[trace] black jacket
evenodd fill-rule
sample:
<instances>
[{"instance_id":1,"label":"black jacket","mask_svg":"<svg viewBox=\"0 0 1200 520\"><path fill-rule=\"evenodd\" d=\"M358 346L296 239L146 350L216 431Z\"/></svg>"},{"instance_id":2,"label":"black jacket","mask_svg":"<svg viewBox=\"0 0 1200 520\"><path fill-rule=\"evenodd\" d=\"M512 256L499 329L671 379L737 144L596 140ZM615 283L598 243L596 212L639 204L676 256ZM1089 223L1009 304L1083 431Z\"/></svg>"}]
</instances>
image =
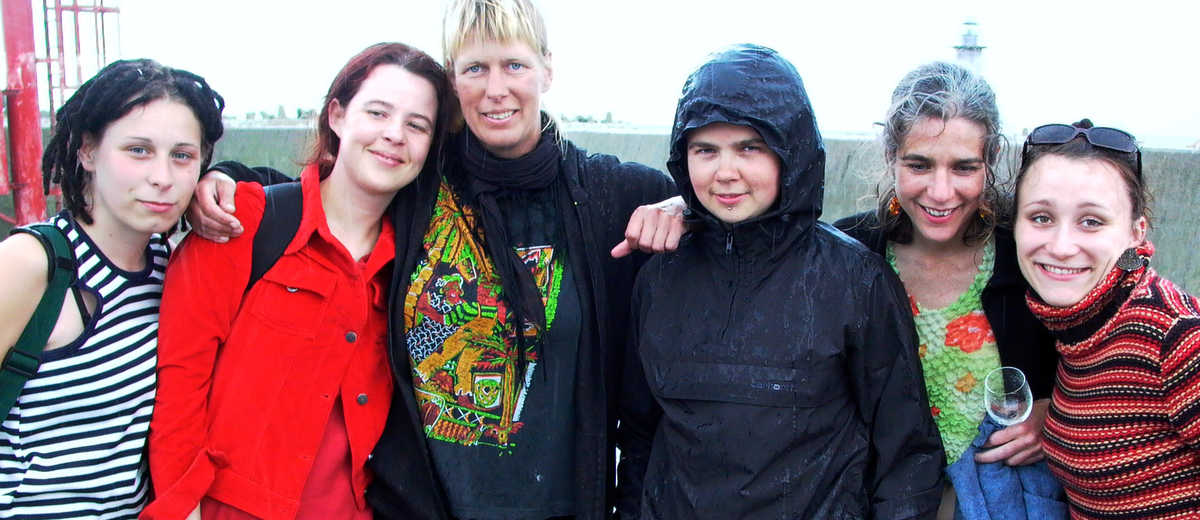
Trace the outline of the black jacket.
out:
<instances>
[{"instance_id":1,"label":"black jacket","mask_svg":"<svg viewBox=\"0 0 1200 520\"><path fill-rule=\"evenodd\" d=\"M1012 231L1004 227L997 227L994 232L995 248L995 264L992 275L980 296L984 312L993 331L1002 365L1019 368L1025 374L1035 399L1050 398L1054 387L1058 356L1054 340L1047 329L1028 309L1025 299L1029 287L1019 270ZM886 254L887 239L874 212L865 212L838 220L833 225L861 242L873 251L882 255Z\"/></svg>"},{"instance_id":2,"label":"black jacket","mask_svg":"<svg viewBox=\"0 0 1200 520\"><path fill-rule=\"evenodd\" d=\"M586 278L577 276L583 320L578 351L576 396L575 491L578 519L605 519L614 506L615 431L617 420L617 394L622 385L630 293L636 273L648 256L638 253L617 260L610 257L608 249L623 239L627 220L637 206L667 199L676 193L670 178L658 171L636 163L621 163L614 155L590 154L565 140L560 168L576 210L578 229L567 230L567 251L580 252L568 255L570 272L587 274ZM389 294L389 352L394 371L395 393L385 430L368 463L376 476L366 495L379 519L450 519L449 505L431 461L414 393L404 326L404 295L421 254L421 243L433 211L439 178L433 171L426 171L398 194L391 209L396 231L396 262ZM265 168L249 169L235 163L224 163L218 167L236 179L266 184L291 180L285 176ZM446 160L445 168L457 167L452 156Z\"/></svg>"},{"instance_id":3,"label":"black jacket","mask_svg":"<svg viewBox=\"0 0 1200 520\"><path fill-rule=\"evenodd\" d=\"M941 498L944 456L921 378L915 334L901 285L881 257L819 220L823 191L825 153L803 85L792 66L769 49L741 45L716 57L689 78L677 111L668 166L697 223L676 252L653 257L641 270L634 290L632 343L642 363L630 368L621 430L620 509L624 515L651 518L932 518ZM761 216L730 226L719 221L699 204L688 177L685 152L687 132L717 121L753 127L782 161L778 204ZM637 367L646 379L633 383ZM649 390L653 402L638 397Z\"/></svg>"},{"instance_id":4,"label":"black jacket","mask_svg":"<svg viewBox=\"0 0 1200 520\"><path fill-rule=\"evenodd\" d=\"M583 273L579 289L583 320L578 354L576 394L575 491L578 518L604 519L613 506L614 457L613 442L617 416L615 395L619 391L630 293L635 273L647 256L639 254L613 260L608 253L610 247L623 239L626 222L636 206L666 199L675 193L670 179L656 170L634 163L623 163L610 155L590 155L566 141L560 168L575 208L579 229L567 230L567 250L578 253L568 255L570 272ZM376 477L367 494L378 518L412 519L425 518L449 518L448 505L429 456L423 426L414 396L404 327L403 304L409 278L417 265L417 250L408 248L391 287L390 355L395 372L396 390L387 426L370 462ZM432 198L421 212L418 227L422 236L432 213ZM447 168L456 167L450 158Z\"/></svg>"}]
</instances>

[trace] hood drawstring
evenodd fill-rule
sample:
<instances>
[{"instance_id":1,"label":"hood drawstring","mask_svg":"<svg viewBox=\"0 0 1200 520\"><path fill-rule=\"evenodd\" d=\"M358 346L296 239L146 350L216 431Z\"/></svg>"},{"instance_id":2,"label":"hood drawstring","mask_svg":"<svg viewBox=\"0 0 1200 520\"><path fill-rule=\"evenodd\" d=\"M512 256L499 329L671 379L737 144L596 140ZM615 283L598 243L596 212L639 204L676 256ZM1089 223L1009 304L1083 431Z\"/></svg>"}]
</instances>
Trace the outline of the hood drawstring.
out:
<instances>
[{"instance_id":1,"label":"hood drawstring","mask_svg":"<svg viewBox=\"0 0 1200 520\"><path fill-rule=\"evenodd\" d=\"M733 243L733 232L729 230L726 234L726 239L725 254L728 255L732 253Z\"/></svg>"}]
</instances>

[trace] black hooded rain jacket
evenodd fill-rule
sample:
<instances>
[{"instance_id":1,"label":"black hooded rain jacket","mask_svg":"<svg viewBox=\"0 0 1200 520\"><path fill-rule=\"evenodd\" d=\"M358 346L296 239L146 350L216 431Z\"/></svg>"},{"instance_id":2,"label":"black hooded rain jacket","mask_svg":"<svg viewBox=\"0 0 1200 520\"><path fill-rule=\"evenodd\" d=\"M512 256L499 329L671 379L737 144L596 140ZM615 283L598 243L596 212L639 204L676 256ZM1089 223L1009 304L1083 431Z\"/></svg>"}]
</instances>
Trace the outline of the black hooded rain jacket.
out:
<instances>
[{"instance_id":1,"label":"black hooded rain jacket","mask_svg":"<svg viewBox=\"0 0 1200 520\"><path fill-rule=\"evenodd\" d=\"M631 344L641 364L627 367L623 420L617 437L621 450L619 510L624 516L663 519L698 518L899 519L933 517L941 497L944 454L930 413L917 354L916 337L902 287L882 258L818 219L822 206L825 154L805 89L793 66L770 49L740 45L719 54L689 77L680 100L673 129L668 167L696 222L677 252L655 256L642 268L634 288ZM718 121L755 129L782 162L778 200L765 214L734 225L719 221L699 204L687 172L686 141L689 132Z\"/></svg>"}]
</instances>

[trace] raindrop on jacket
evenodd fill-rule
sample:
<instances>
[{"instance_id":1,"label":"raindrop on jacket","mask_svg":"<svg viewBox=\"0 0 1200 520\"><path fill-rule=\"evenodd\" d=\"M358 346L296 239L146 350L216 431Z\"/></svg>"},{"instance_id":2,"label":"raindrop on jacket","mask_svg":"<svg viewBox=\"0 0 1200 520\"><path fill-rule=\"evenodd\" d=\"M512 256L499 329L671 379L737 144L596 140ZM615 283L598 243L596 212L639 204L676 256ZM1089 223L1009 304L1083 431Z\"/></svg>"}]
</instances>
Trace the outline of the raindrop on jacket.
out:
<instances>
[{"instance_id":1,"label":"raindrop on jacket","mask_svg":"<svg viewBox=\"0 0 1200 520\"><path fill-rule=\"evenodd\" d=\"M694 218L693 230L674 253L658 255L642 268L634 289L631 357L618 437L622 453L619 509L626 515L647 518L922 518L934 515L941 497L944 457L922 382L914 329L901 284L881 257L821 221L825 151L802 80L792 65L769 48L745 45L720 52L688 78L678 105L667 165ZM717 122L752 127L781 160L778 201L763 214L733 225L718 220L698 202L687 172L686 141L689 132Z\"/></svg>"}]
</instances>

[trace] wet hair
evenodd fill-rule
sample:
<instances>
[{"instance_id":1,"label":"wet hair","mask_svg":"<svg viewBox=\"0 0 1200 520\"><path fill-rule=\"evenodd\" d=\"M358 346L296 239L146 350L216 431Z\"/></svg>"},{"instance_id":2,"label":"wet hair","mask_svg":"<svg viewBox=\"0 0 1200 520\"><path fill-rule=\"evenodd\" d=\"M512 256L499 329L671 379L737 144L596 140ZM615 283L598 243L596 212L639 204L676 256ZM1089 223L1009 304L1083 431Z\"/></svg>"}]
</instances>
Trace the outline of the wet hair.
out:
<instances>
[{"instance_id":1,"label":"wet hair","mask_svg":"<svg viewBox=\"0 0 1200 520\"><path fill-rule=\"evenodd\" d=\"M1096 160L1105 162L1113 166L1120 175L1130 199L1133 219L1145 217L1148 225L1152 215L1151 205L1153 198L1144 180L1144 176L1138 171L1140 148L1134 152L1124 152L1095 146L1083 135L1078 135L1072 140L1062 144L1027 145L1022 149L1021 160L1014 182L1014 207L1018 199L1021 185L1030 167L1039 159L1050 154L1076 160ZM1086 129L1094 127L1092 122L1086 118L1071 125L1077 128Z\"/></svg>"},{"instance_id":2,"label":"wet hair","mask_svg":"<svg viewBox=\"0 0 1200 520\"><path fill-rule=\"evenodd\" d=\"M453 61L464 46L476 41L520 42L525 44L542 58L550 55L546 27L541 14L530 0L454 0L447 8L443 22L443 55L447 69L453 74Z\"/></svg>"},{"instance_id":3,"label":"wet hair","mask_svg":"<svg viewBox=\"0 0 1200 520\"><path fill-rule=\"evenodd\" d=\"M947 122L955 118L962 118L980 125L984 130L985 187L981 195L979 217L969 220L963 237L964 243L970 245L986 241L990 236L998 219L997 210L1005 208L996 181L996 172L1004 140L1000 130L1000 118L992 88L982 77L959 65L943 62L935 62L920 66L903 77L893 92L882 135L885 158L887 167L877 183L877 217L889 240L900 243L910 243L913 237L913 226L909 217L902 211L897 216L888 212L890 201L896 196L894 167L899 149L915 125L924 118L932 118Z\"/></svg>"},{"instance_id":4,"label":"wet hair","mask_svg":"<svg viewBox=\"0 0 1200 520\"><path fill-rule=\"evenodd\" d=\"M427 162L431 159L438 160L442 154L450 121L457 107L449 81L444 69L429 55L417 49L401 43L387 42L371 45L350 59L337 74L325 95L323 107L318 117L315 144L308 163L317 165L321 180L329 175L336 160L341 141L329 124L331 104L336 100L341 107L346 108L365 80L376 67L383 65L395 65L428 81L434 89L437 102L437 111L434 131Z\"/></svg>"},{"instance_id":5,"label":"wet hair","mask_svg":"<svg viewBox=\"0 0 1200 520\"><path fill-rule=\"evenodd\" d=\"M163 98L178 101L188 106L200 124L202 158L200 172L206 171L216 142L223 135L222 111L224 107L224 99L209 87L204 78L187 71L163 66L149 59L118 60L106 66L82 85L55 114L55 129L42 158L43 186L47 194L52 183L61 185L63 205L71 215L85 224L91 224L92 220L87 205L89 187L94 173L84 170L77 156L85 138L100 141L108 125L130 113L135 108Z\"/></svg>"}]
</instances>

